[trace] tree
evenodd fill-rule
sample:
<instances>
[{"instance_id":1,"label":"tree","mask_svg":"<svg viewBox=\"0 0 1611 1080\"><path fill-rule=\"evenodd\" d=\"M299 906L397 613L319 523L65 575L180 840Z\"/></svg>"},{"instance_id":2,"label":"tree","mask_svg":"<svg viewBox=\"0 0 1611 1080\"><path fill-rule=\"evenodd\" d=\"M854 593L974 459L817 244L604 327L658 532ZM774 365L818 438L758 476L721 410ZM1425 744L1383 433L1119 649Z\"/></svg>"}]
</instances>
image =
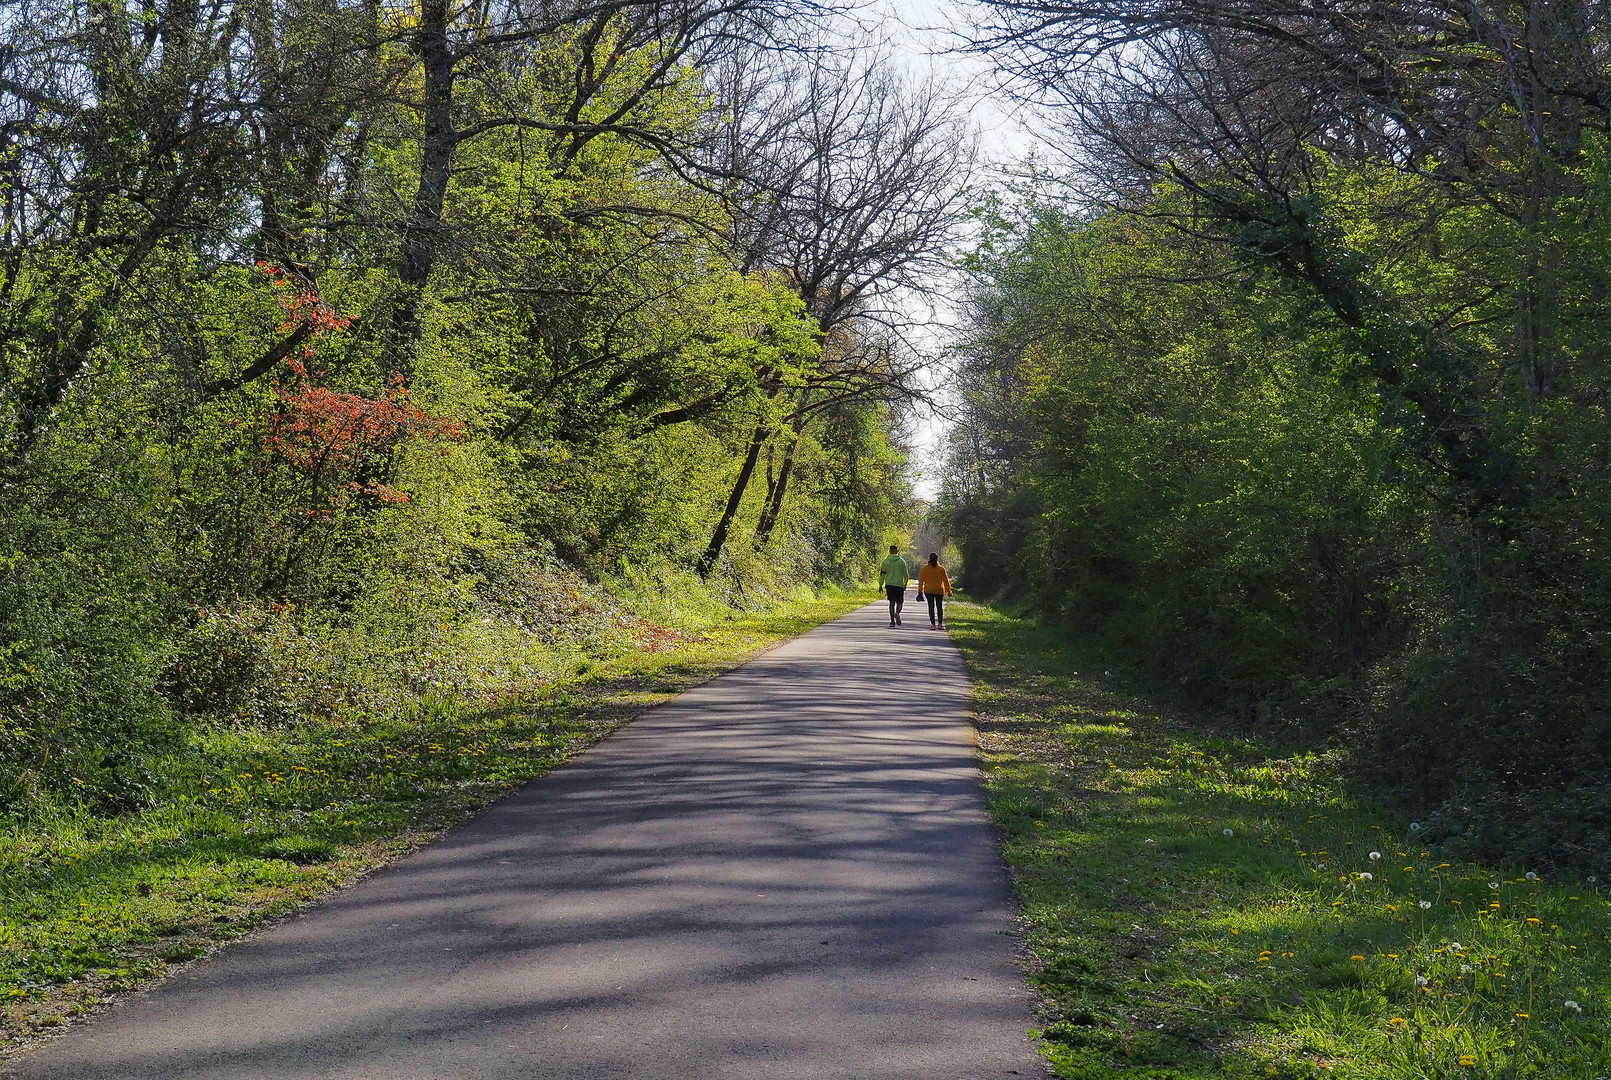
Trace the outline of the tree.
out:
<instances>
[{"instance_id":1,"label":"tree","mask_svg":"<svg viewBox=\"0 0 1611 1080\"><path fill-rule=\"evenodd\" d=\"M749 445L722 516L698 565L707 574L716 565L763 450L782 432L786 439L780 473L771 479L755 540L764 546L779 518L793 472L794 445L813 416L854 400L898 401L916 394L924 358L909 348L910 300L931 287L960 231L973 159L973 141L956 103L931 82L909 82L881 50L864 46L843 55L824 45L799 57L740 53L722 71L720 85L732 117L708 151L715 170L739 177L731 237L744 269L775 273L799 296L826 344L823 360L788 387L783 403L770 402L754 422Z\"/></svg>"},{"instance_id":2,"label":"tree","mask_svg":"<svg viewBox=\"0 0 1611 1080\"><path fill-rule=\"evenodd\" d=\"M1288 708L1302 671L1332 670L1348 705L1297 692L1298 707L1348 724L1353 746L1369 741L1375 778L1422 805L1483 818L1492 836L1515 836L1555 816L1564 791L1601 786L1608 745L1600 709L1607 606L1600 546L1611 531L1602 498L1611 369L1604 362L1608 167L1606 13L1592 4L1356 4L1114 0L988 1L975 38L1024 98L1037 103L1067 154L1051 184L1066 206L1055 229L1032 215L1023 249L1029 264L1071 266L1101 282L1121 253L1109 243L1067 259L1044 254L1044 235L1175 235L1178 252L1156 252L1133 277L1147 288L1102 290L1125 319L1165 301L1196 306L1107 334L1136 357L1156 357L1160 337L1178 350L1139 394L1131 372L1102 365L1110 345L1088 329L1080 283L1028 278L991 264L969 355L992 358L972 375L980 404L998 390L1007 398L979 451L961 456L985 526L1005 522L1052 548L1030 562L1080 586L1079 618L1099 622L1108 610L1169 617L1163 640L1198 618L1174 607L1184 597L1212 628L1182 653L1176 676L1263 709ZM1384 548L1366 542L1333 508L1355 505L1407 514ZM1379 465L1339 488L1299 435L1321 439L1341 463L1369 444ZM1211 356L1228 365L1225 386L1257 388L1265 415L1193 387ZM1111 409L1143 421L1169 402L1180 411L1173 427L1138 445L1111 421ZM1331 610L1332 659L1298 662L1303 621ZM1023 418L1030 429L1028 457L991 456ZM1104 474L1091 455L1114 457L1121 472L1155 479L1138 489ZM1151 553L1187 534L1182 577ZM1290 495L1250 520L1229 512L1274 490ZM1295 513L1313 532L1303 545L1280 532ZM1224 491L1176 497L1213 476ZM1209 589L1188 580L1210 566L1220 575ZM1226 292L1205 310L1196 299L1212 285ZM1334 582L1331 599L1309 591L1314 582ZM1160 464L1155 446L1183 444Z\"/></svg>"}]
</instances>

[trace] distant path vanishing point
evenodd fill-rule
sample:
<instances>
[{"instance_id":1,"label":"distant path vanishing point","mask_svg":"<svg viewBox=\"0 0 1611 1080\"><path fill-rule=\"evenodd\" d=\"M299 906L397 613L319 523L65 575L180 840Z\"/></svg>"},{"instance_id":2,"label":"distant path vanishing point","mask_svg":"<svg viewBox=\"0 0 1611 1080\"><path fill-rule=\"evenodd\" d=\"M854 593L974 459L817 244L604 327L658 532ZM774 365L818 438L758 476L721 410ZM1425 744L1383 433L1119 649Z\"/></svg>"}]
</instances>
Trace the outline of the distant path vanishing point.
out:
<instances>
[{"instance_id":1,"label":"distant path vanishing point","mask_svg":"<svg viewBox=\"0 0 1611 1080\"><path fill-rule=\"evenodd\" d=\"M29 1080L633 1080L978 1080L1046 1074L1029 1038L1030 998L1014 954L1010 889L983 802L965 671L947 636L916 624L890 629L881 602L826 625L653 710L576 760L517 791L482 816L301 916L205 960L55 1041L0 1066L0 1076Z\"/></svg>"}]
</instances>

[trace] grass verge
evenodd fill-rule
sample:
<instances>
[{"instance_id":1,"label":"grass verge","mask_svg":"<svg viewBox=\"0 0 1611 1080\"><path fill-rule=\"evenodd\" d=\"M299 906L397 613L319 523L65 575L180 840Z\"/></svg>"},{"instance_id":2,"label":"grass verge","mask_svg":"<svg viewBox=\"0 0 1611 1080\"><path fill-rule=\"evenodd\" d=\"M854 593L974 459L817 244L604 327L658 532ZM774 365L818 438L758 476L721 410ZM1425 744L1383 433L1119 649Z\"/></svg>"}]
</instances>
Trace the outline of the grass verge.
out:
<instances>
[{"instance_id":1,"label":"grass verge","mask_svg":"<svg viewBox=\"0 0 1611 1080\"><path fill-rule=\"evenodd\" d=\"M1459 862L1418 839L1419 827L1353 796L1325 755L1276 750L1216 722L1115 691L1099 662L1053 633L976 605L956 603L947 620L974 676L990 800L1039 960L1043 1048L1062 1078L1164 1080L1235 1077L1503 1080L1525 1076L1594 1080L1611 1072L1611 903L1594 879L1562 879Z\"/></svg>"},{"instance_id":2,"label":"grass verge","mask_svg":"<svg viewBox=\"0 0 1611 1080\"><path fill-rule=\"evenodd\" d=\"M146 811L110 818L70 811L0 831L0 1048L12 1052L133 988L328 893L416 846L591 745L637 713L871 599L854 593L788 603L768 614L744 616L692 635L669 636L666 648L578 664L573 677L528 696L472 711L451 698L424 699L401 715L274 728L205 727L195 731L174 764L171 787Z\"/></svg>"}]
</instances>

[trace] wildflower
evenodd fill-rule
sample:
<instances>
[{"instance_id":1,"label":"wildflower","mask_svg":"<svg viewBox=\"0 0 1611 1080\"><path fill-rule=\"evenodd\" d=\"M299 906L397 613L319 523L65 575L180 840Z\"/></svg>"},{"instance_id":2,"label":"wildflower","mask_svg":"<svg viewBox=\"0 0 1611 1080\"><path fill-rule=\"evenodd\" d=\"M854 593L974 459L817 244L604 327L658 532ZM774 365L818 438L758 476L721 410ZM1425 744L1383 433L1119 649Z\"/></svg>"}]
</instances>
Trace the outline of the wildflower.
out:
<instances>
[{"instance_id":1,"label":"wildflower","mask_svg":"<svg viewBox=\"0 0 1611 1080\"><path fill-rule=\"evenodd\" d=\"M1362 962L1365 960L1365 956L1356 954L1350 957L1350 961Z\"/></svg>"},{"instance_id":2,"label":"wildflower","mask_svg":"<svg viewBox=\"0 0 1611 1080\"><path fill-rule=\"evenodd\" d=\"M1418 907L1423 910L1429 910L1432 906L1432 902L1427 900L1422 900L1418 902Z\"/></svg>"},{"instance_id":3,"label":"wildflower","mask_svg":"<svg viewBox=\"0 0 1611 1080\"><path fill-rule=\"evenodd\" d=\"M1372 861L1376 861L1380 860L1382 856L1380 852L1376 851L1369 852L1368 858Z\"/></svg>"},{"instance_id":4,"label":"wildflower","mask_svg":"<svg viewBox=\"0 0 1611 1080\"><path fill-rule=\"evenodd\" d=\"M1528 918L1526 921L1528 924L1535 925L1541 925L1539 918Z\"/></svg>"},{"instance_id":5,"label":"wildflower","mask_svg":"<svg viewBox=\"0 0 1611 1080\"><path fill-rule=\"evenodd\" d=\"M1226 828L1222 830L1223 835L1228 837L1233 836L1233 830L1230 828Z\"/></svg>"},{"instance_id":6,"label":"wildflower","mask_svg":"<svg viewBox=\"0 0 1611 1080\"><path fill-rule=\"evenodd\" d=\"M1538 877L1536 873L1532 872L1526 872L1525 879L1529 881L1537 881Z\"/></svg>"},{"instance_id":7,"label":"wildflower","mask_svg":"<svg viewBox=\"0 0 1611 1080\"><path fill-rule=\"evenodd\" d=\"M1523 1019L1530 1019L1530 1013L1518 1012L1514 1015L1518 1018Z\"/></svg>"},{"instance_id":8,"label":"wildflower","mask_svg":"<svg viewBox=\"0 0 1611 1080\"><path fill-rule=\"evenodd\" d=\"M1389 1022L1390 1026L1399 1027L1408 1026L1408 1021L1401 1017L1394 1017Z\"/></svg>"},{"instance_id":9,"label":"wildflower","mask_svg":"<svg viewBox=\"0 0 1611 1080\"><path fill-rule=\"evenodd\" d=\"M1465 1054L1460 1057L1459 1064L1463 1066L1473 1066L1476 1062L1475 1055L1469 1054Z\"/></svg>"},{"instance_id":10,"label":"wildflower","mask_svg":"<svg viewBox=\"0 0 1611 1080\"><path fill-rule=\"evenodd\" d=\"M1361 881L1373 881L1373 875L1368 872L1363 872L1358 875Z\"/></svg>"}]
</instances>

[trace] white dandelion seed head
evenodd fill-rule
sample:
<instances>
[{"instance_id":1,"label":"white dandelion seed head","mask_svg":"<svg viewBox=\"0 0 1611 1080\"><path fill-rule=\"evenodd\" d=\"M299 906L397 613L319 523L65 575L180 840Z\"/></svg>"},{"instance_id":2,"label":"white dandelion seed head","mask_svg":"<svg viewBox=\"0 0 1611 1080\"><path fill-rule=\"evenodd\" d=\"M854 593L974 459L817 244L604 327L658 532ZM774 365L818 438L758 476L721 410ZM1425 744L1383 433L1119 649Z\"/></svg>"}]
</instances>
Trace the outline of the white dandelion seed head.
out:
<instances>
[{"instance_id":1,"label":"white dandelion seed head","mask_svg":"<svg viewBox=\"0 0 1611 1080\"><path fill-rule=\"evenodd\" d=\"M1582 1012L1582 1008L1580 1004L1572 1000L1566 1000L1563 1006L1572 1011L1580 1013Z\"/></svg>"},{"instance_id":2,"label":"white dandelion seed head","mask_svg":"<svg viewBox=\"0 0 1611 1080\"><path fill-rule=\"evenodd\" d=\"M1499 883L1495 882L1491 882L1489 886L1491 890L1498 890L1500 887Z\"/></svg>"},{"instance_id":3,"label":"white dandelion seed head","mask_svg":"<svg viewBox=\"0 0 1611 1080\"><path fill-rule=\"evenodd\" d=\"M1359 874L1359 878L1364 881L1373 881L1373 875L1368 872L1363 872Z\"/></svg>"},{"instance_id":4,"label":"white dandelion seed head","mask_svg":"<svg viewBox=\"0 0 1611 1080\"><path fill-rule=\"evenodd\" d=\"M1592 884L1597 882L1597 877L1592 875L1586 879L1588 883Z\"/></svg>"},{"instance_id":5,"label":"white dandelion seed head","mask_svg":"<svg viewBox=\"0 0 1611 1080\"><path fill-rule=\"evenodd\" d=\"M1223 835L1229 837L1234 835L1232 828L1226 828L1222 830Z\"/></svg>"},{"instance_id":6,"label":"white dandelion seed head","mask_svg":"<svg viewBox=\"0 0 1611 1080\"><path fill-rule=\"evenodd\" d=\"M1427 900L1422 900L1417 903L1420 909L1424 910L1430 909L1433 906L1431 901Z\"/></svg>"},{"instance_id":7,"label":"white dandelion seed head","mask_svg":"<svg viewBox=\"0 0 1611 1080\"><path fill-rule=\"evenodd\" d=\"M1372 851L1368 854L1368 858L1372 861L1380 860L1382 856L1380 852L1376 851Z\"/></svg>"},{"instance_id":8,"label":"white dandelion seed head","mask_svg":"<svg viewBox=\"0 0 1611 1080\"><path fill-rule=\"evenodd\" d=\"M1416 976L1415 982L1417 986L1424 986L1428 985L1429 980L1424 976Z\"/></svg>"},{"instance_id":9,"label":"white dandelion seed head","mask_svg":"<svg viewBox=\"0 0 1611 1080\"><path fill-rule=\"evenodd\" d=\"M1327 864L1323 863L1319 863L1317 866L1317 870L1323 870L1327 869Z\"/></svg>"},{"instance_id":10,"label":"white dandelion seed head","mask_svg":"<svg viewBox=\"0 0 1611 1080\"><path fill-rule=\"evenodd\" d=\"M1472 966L1468 964L1461 964L1460 969L1461 973L1468 973L1473 970Z\"/></svg>"},{"instance_id":11,"label":"white dandelion seed head","mask_svg":"<svg viewBox=\"0 0 1611 1080\"><path fill-rule=\"evenodd\" d=\"M1411 832L1419 832L1424 827L1418 822L1412 822L1409 827Z\"/></svg>"},{"instance_id":12,"label":"white dandelion seed head","mask_svg":"<svg viewBox=\"0 0 1611 1080\"><path fill-rule=\"evenodd\" d=\"M1539 876L1535 873L1530 871L1525 874L1525 879L1529 881L1537 881Z\"/></svg>"}]
</instances>

